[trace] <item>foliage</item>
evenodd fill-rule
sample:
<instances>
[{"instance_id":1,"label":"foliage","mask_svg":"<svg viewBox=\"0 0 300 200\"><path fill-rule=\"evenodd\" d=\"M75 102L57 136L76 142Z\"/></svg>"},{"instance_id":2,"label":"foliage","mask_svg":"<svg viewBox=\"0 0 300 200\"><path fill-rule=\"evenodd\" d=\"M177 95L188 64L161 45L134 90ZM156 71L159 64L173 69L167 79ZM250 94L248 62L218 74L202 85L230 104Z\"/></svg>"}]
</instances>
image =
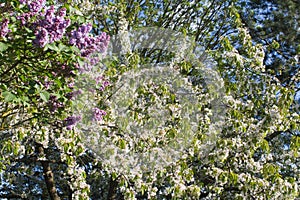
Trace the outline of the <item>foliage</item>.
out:
<instances>
[{"instance_id":1,"label":"foliage","mask_svg":"<svg viewBox=\"0 0 300 200\"><path fill-rule=\"evenodd\" d=\"M268 62L270 58L282 58L276 54L276 33L265 39L272 42L264 43L253 30L253 24L263 23L249 15L251 24L246 23L243 1L131 1L65 1L51 8L53 1L5 1L0 8L5 12L0 18L0 78L1 167L2 171L0 190L0 198L49 199L255 199L294 199L299 197L300 168L299 163L299 113L295 99L300 74L288 71L287 75L292 82L285 83L276 72L269 71L272 66ZM167 78L178 81L178 87L194 93L192 104L184 101L168 83ZM167 65L166 80L160 77L150 77L142 67L162 65ZM147 42L158 42L153 46L140 43L138 34L133 35L130 46L127 41L129 32L144 35L145 30L149 34ZM157 30L167 30L168 40L150 40ZM108 44L109 37L102 30L112 37L109 56L99 62ZM166 160L161 167L155 166L164 154L170 154L170 160ZM131 162L134 155L149 155L137 164ZM296 55L296 46L288 45L291 59ZM192 46L184 47L181 38L187 39ZM194 127L187 125L194 121L193 113L198 113ZM290 69L290 62L282 62L283 68ZM279 43L298 41L284 38ZM261 26L267 29L275 26L267 23ZM164 148L165 152L155 154L155 150ZM217 81L216 77L222 78L224 86ZM148 27L160 27L164 29L144 29ZM286 50L287 46L281 45L280 51ZM128 111L119 112L123 105ZM257 1L251 1L251 6L256 6ZM276 1L273 5L280 6L284 5ZM146 135L148 128L155 131ZM143 127L134 133L134 127ZM180 41L178 46L174 45L173 41ZM156 121L155 112L161 117ZM292 9L295 1L289 1ZM157 110L163 111L161 115Z\"/></svg>"},{"instance_id":2,"label":"foliage","mask_svg":"<svg viewBox=\"0 0 300 200\"><path fill-rule=\"evenodd\" d=\"M264 62L266 66L267 72L275 76L284 84L293 84L292 77L299 72L299 43L300 39L299 28L299 10L300 2L291 0L285 1L256 1L241 1L244 8L240 10L242 22L246 24L244 25L250 29L250 34L255 42L263 44L267 46ZM245 11L250 8L251 12Z\"/></svg>"}]
</instances>

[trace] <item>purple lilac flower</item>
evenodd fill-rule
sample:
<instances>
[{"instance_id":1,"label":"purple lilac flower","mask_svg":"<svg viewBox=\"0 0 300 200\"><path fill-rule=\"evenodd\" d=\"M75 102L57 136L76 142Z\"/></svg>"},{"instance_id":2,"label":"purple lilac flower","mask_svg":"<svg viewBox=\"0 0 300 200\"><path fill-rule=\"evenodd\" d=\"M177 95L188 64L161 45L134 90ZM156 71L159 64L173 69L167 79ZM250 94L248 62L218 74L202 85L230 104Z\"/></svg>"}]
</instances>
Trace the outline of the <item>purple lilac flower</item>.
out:
<instances>
[{"instance_id":1,"label":"purple lilac flower","mask_svg":"<svg viewBox=\"0 0 300 200\"><path fill-rule=\"evenodd\" d=\"M47 25L52 23L53 19L55 16L55 10L54 6L49 6L51 7L47 9L46 12L45 17L44 15L45 19L45 20L40 21L40 25L44 26L48 26Z\"/></svg>"},{"instance_id":2,"label":"purple lilac flower","mask_svg":"<svg viewBox=\"0 0 300 200\"><path fill-rule=\"evenodd\" d=\"M89 36L89 32L90 32L92 28L92 24L86 24L88 25L83 25L78 28L77 30L72 30L70 38L69 43L78 47L81 51L81 56L86 57L97 51L101 53L105 52L107 48L110 37L104 33L100 35L95 37Z\"/></svg>"},{"instance_id":3,"label":"purple lilac flower","mask_svg":"<svg viewBox=\"0 0 300 200\"><path fill-rule=\"evenodd\" d=\"M27 1L27 5L28 5L30 11L36 13L40 11L44 6L46 2L45 0L37 0L33 1Z\"/></svg>"},{"instance_id":4,"label":"purple lilac flower","mask_svg":"<svg viewBox=\"0 0 300 200\"><path fill-rule=\"evenodd\" d=\"M75 90L77 91L70 92L66 94L66 97L70 100L74 99L75 98L79 95L82 94L82 90Z\"/></svg>"},{"instance_id":5,"label":"purple lilac flower","mask_svg":"<svg viewBox=\"0 0 300 200\"><path fill-rule=\"evenodd\" d=\"M5 37L6 36L9 31L10 33L10 30L8 28L9 20L5 18L4 20L3 18L3 20L0 27L0 38L3 37Z\"/></svg>"},{"instance_id":6,"label":"purple lilac flower","mask_svg":"<svg viewBox=\"0 0 300 200\"><path fill-rule=\"evenodd\" d=\"M30 19L36 14L32 12L27 12L29 13L23 13L19 16L17 16L17 19L22 21L21 22L21 23L23 26L27 24Z\"/></svg>"},{"instance_id":7,"label":"purple lilac flower","mask_svg":"<svg viewBox=\"0 0 300 200\"><path fill-rule=\"evenodd\" d=\"M55 112L58 108L62 108L64 106L62 102L59 102L56 96L52 95L51 95L49 99L48 104L50 112Z\"/></svg>"},{"instance_id":8,"label":"purple lilac flower","mask_svg":"<svg viewBox=\"0 0 300 200\"><path fill-rule=\"evenodd\" d=\"M44 85L46 89L48 89L53 85L54 81L49 81L45 80Z\"/></svg>"},{"instance_id":9,"label":"purple lilac flower","mask_svg":"<svg viewBox=\"0 0 300 200\"><path fill-rule=\"evenodd\" d=\"M46 0L20 0L18 1L22 4L27 4L30 11L36 13L40 11L44 6L46 2Z\"/></svg>"},{"instance_id":10,"label":"purple lilac flower","mask_svg":"<svg viewBox=\"0 0 300 200\"><path fill-rule=\"evenodd\" d=\"M105 80L103 76L99 76L95 78L96 84L97 85L101 84L100 88L99 89L100 91L104 91L105 88L110 85L109 81Z\"/></svg>"},{"instance_id":11,"label":"purple lilac flower","mask_svg":"<svg viewBox=\"0 0 300 200\"><path fill-rule=\"evenodd\" d=\"M104 91L106 87L110 85L111 84L107 81L105 81L101 84L103 85L99 88L100 91Z\"/></svg>"},{"instance_id":12,"label":"purple lilac flower","mask_svg":"<svg viewBox=\"0 0 300 200\"><path fill-rule=\"evenodd\" d=\"M43 47L48 43L52 43L61 39L65 33L66 29L70 24L71 23L70 19L66 19L64 18L66 14L66 10L67 9L63 8L59 10L57 15L55 15L55 11L54 6L51 6L50 8L46 10L46 15L45 13L44 19L39 20L35 25L37 26L35 27L41 27L43 28L38 28L38 30L36 33L36 37L37 37L35 42L38 46ZM43 29L47 31L48 35L48 39L44 38L39 35L41 30L43 30Z\"/></svg>"},{"instance_id":13,"label":"purple lilac flower","mask_svg":"<svg viewBox=\"0 0 300 200\"><path fill-rule=\"evenodd\" d=\"M110 85L109 81L104 81L103 84L104 87L106 87Z\"/></svg>"},{"instance_id":14,"label":"purple lilac flower","mask_svg":"<svg viewBox=\"0 0 300 200\"><path fill-rule=\"evenodd\" d=\"M72 89L74 87L75 83L76 82L72 82L68 84L68 87Z\"/></svg>"},{"instance_id":15,"label":"purple lilac flower","mask_svg":"<svg viewBox=\"0 0 300 200\"><path fill-rule=\"evenodd\" d=\"M102 76L98 76L95 78L96 84L98 84L105 78Z\"/></svg>"},{"instance_id":16,"label":"purple lilac flower","mask_svg":"<svg viewBox=\"0 0 300 200\"><path fill-rule=\"evenodd\" d=\"M94 66L95 65L98 63L99 63L100 59L97 57L92 57L90 58L89 59L89 63Z\"/></svg>"},{"instance_id":17,"label":"purple lilac flower","mask_svg":"<svg viewBox=\"0 0 300 200\"><path fill-rule=\"evenodd\" d=\"M63 8L59 10L58 14L61 18L62 17L66 16L66 8Z\"/></svg>"},{"instance_id":18,"label":"purple lilac flower","mask_svg":"<svg viewBox=\"0 0 300 200\"><path fill-rule=\"evenodd\" d=\"M49 35L48 31L44 28L41 28L41 29L35 32L36 38L33 42L34 44L38 46L43 47L49 42Z\"/></svg>"},{"instance_id":19,"label":"purple lilac flower","mask_svg":"<svg viewBox=\"0 0 300 200\"><path fill-rule=\"evenodd\" d=\"M103 119L103 115L104 117L107 113L103 110L98 109L100 108L94 108L94 114L93 119L97 121L102 121Z\"/></svg>"},{"instance_id":20,"label":"purple lilac flower","mask_svg":"<svg viewBox=\"0 0 300 200\"><path fill-rule=\"evenodd\" d=\"M72 126L75 126L77 122L81 120L81 116L70 116L65 119L65 124L68 130L70 130L74 127Z\"/></svg>"}]
</instances>

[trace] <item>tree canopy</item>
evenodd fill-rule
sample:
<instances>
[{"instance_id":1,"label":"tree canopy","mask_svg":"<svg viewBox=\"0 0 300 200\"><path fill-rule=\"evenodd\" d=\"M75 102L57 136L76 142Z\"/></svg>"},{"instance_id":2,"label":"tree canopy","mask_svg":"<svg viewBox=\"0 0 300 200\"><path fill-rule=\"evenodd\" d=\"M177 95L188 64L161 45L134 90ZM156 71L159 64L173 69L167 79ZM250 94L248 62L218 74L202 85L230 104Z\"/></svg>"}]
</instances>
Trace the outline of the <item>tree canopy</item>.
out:
<instances>
[{"instance_id":1,"label":"tree canopy","mask_svg":"<svg viewBox=\"0 0 300 200\"><path fill-rule=\"evenodd\" d=\"M1 0L0 5L0 92L0 199L7 199L235 199L296 199L300 197L298 185L300 181L299 164L300 137L299 132L299 10L299 1L215 0L183 1L117 0L77 0L61 1Z\"/></svg>"}]
</instances>

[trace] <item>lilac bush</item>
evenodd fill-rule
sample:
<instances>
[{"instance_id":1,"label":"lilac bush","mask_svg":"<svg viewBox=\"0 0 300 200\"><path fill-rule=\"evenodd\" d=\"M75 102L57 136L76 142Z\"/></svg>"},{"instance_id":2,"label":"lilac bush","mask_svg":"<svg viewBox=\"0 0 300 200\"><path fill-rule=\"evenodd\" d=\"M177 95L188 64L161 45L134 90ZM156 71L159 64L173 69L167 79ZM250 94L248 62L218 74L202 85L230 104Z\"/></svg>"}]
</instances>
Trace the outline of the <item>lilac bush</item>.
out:
<instances>
[{"instance_id":1,"label":"lilac bush","mask_svg":"<svg viewBox=\"0 0 300 200\"><path fill-rule=\"evenodd\" d=\"M71 19L66 19L66 8L61 8L57 12L53 5L49 7L44 9L44 12L41 12L42 8L45 7L46 0L32 1L26 1L22 0L20 3L28 5L29 11L21 14L16 18L21 21L21 25L28 25L29 28L34 30L34 35L35 33L36 38L33 42L36 46L40 47L44 47L46 44L50 44L61 39L64 35L66 31L67 27L69 27L71 23ZM30 20L34 20L33 24L30 23Z\"/></svg>"},{"instance_id":2,"label":"lilac bush","mask_svg":"<svg viewBox=\"0 0 300 200\"><path fill-rule=\"evenodd\" d=\"M104 34L97 36L90 35L91 25L81 25L86 23L84 17L78 17L73 11L77 9L68 4L65 8L50 4L54 1L38 0L20 0L18 1L6 1L0 3L1 10L0 21L0 109L1 134L8 132L12 134L4 137L0 141L1 150L0 157L0 172L15 178L15 174L23 174L24 170L20 168L11 170L12 163L16 163L19 158L28 158L32 164L26 170L29 174L37 172L35 166L39 166L43 169L48 171L49 176L45 173L38 174L37 178L46 182L47 186L51 185L52 189L47 188L52 200L54 196L62 195L63 200L64 191L57 192L55 184L59 187L63 185L68 185L78 192L73 192L72 199L87 199L88 187L83 172L76 170L71 172L72 166L77 167L75 158L84 151L83 146L80 150L79 130L74 127L80 122L84 120L84 113L75 114L72 109L75 98L81 94L80 88L73 84L79 73L81 64L91 61L89 65L97 65L101 59L91 57L91 53L104 52L108 44L109 37ZM101 120L106 113L103 109L89 109L89 123ZM79 32L83 32L83 41L78 41L73 44L69 44L71 34L70 30L75 30L80 25ZM57 166L49 166L52 159L60 163L66 163L67 167L63 176L56 177L58 170ZM25 194L30 190L24 183L22 178L15 181L11 179L10 186L21 186ZM80 46L79 51L77 45L81 42L85 45ZM56 153L49 155L48 150L55 152ZM55 177L56 183L48 177ZM87 31L81 28L87 27ZM37 191L42 190L38 186Z\"/></svg>"}]
</instances>

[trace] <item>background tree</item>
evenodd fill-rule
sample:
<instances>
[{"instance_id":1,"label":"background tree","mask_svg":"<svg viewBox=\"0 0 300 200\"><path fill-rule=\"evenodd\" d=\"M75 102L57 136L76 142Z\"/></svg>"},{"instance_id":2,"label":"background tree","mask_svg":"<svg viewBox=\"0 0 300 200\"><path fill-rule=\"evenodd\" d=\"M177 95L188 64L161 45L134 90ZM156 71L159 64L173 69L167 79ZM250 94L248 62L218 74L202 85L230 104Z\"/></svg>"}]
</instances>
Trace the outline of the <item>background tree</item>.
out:
<instances>
[{"instance_id":1,"label":"background tree","mask_svg":"<svg viewBox=\"0 0 300 200\"><path fill-rule=\"evenodd\" d=\"M299 43L300 39L299 32L299 10L300 2L291 0L292 1L240 1L243 8L240 12L243 23L249 28L253 41L270 46L266 51L265 63L268 72L275 76L284 84L289 84L292 78L299 70ZM250 8L250 12L246 10Z\"/></svg>"},{"instance_id":2,"label":"background tree","mask_svg":"<svg viewBox=\"0 0 300 200\"><path fill-rule=\"evenodd\" d=\"M255 10L255 6L259 8L260 4L238 1L186 2L182 1L178 2L161 1L157 2L145 1L136 1L126 2L118 1L110 2L103 1L101 5L105 6L107 15L100 14L105 12L101 9L98 13L93 10L92 14L97 22L101 22L99 28L107 31L112 35L116 35L123 29L130 31L142 26L157 26L181 31L186 34L195 36L195 41L206 48L218 62L219 71L225 82L227 93L234 102L241 105L230 107L228 113L227 124L222 131L219 142L230 141L226 147L226 152L212 153L216 159L218 154L227 155L227 165L221 165L222 161L212 158L214 164L204 164L202 158L196 165L202 171L192 170L195 177L207 177L194 185L212 185L200 188L202 198L212 195L216 198L229 198L233 195L251 198L268 198L277 196L266 192L265 185L271 185L284 179L295 184L299 178L299 172L293 167L298 165L297 157L289 158L288 154L298 151L298 138L297 134L298 116L293 98L297 91L294 84L298 82L298 73L289 73L289 78L295 80L288 87L278 73L268 69L275 67L270 64L278 54L274 53L276 48L276 32L271 32L274 36L270 37L266 43L262 42L251 27L250 19L245 20L245 16L251 16L251 12L259 11L264 12L263 10ZM164 59L171 57L167 53L153 49L146 49L138 53L140 61L145 60L158 63ZM295 57L296 48L289 46L290 54L290 61L281 60L287 65L297 69ZM251 151L238 158L239 151L230 145L236 145L236 140L242 143ZM257 172L252 171L249 175L243 174L249 169L246 165L238 169L235 165L235 161L239 163L253 163L251 169L256 168ZM224 183L219 183L215 180L216 175L209 175L213 170L221 170L224 177ZM199 76L199 72L192 67L187 70L187 76ZM261 173L273 170L279 172L271 179ZM294 10L296 2L287 2L288 8ZM273 24L265 24L262 28L269 29L275 29ZM279 2L267 6L275 6L287 9ZM295 21L298 17L288 17L283 20ZM297 16L296 12L288 12L288 16ZM117 50L122 48L117 46L119 42L112 47ZM255 133L250 130L256 123ZM293 164L287 164L286 160L293 160ZM258 20L253 19L254 23L261 24ZM123 18L128 24L121 24ZM237 182L228 180L238 178ZM278 96L286 99L279 100ZM276 117L274 113L280 113ZM284 23L279 22L282 27ZM238 183L239 187L233 184ZM298 195L287 192L291 195ZM297 29L297 24L293 28ZM283 47L287 51L287 46ZM124 62L123 57L120 62ZM266 161L266 157L271 159ZM266 183L266 179L271 182ZM285 43L284 39L280 42ZM279 181L278 177L283 178ZM170 191L179 191L174 189ZM223 174L227 174L230 178Z\"/></svg>"}]
</instances>

